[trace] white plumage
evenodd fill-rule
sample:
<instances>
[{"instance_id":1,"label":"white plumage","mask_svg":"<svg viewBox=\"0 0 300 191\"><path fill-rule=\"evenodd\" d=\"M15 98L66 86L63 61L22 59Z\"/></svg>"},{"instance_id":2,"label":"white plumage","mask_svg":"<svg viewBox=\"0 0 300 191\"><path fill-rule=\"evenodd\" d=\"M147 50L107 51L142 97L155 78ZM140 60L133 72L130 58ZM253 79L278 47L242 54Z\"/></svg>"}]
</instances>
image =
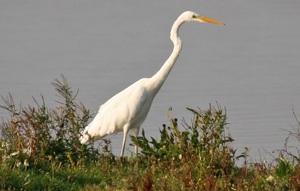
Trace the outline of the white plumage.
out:
<instances>
[{"instance_id":1,"label":"white plumage","mask_svg":"<svg viewBox=\"0 0 300 191\"><path fill-rule=\"evenodd\" d=\"M99 110L92 122L82 131L79 139L82 144L86 143L92 139L100 139L108 135L117 133L121 131L124 131L121 153L121 157L123 156L127 135L129 130L133 131L134 136L138 135L140 127L146 118L154 98L157 93L160 89L170 72L178 57L182 47L182 42L178 35L178 30L183 23L191 21L205 22L224 25L221 22L202 16L190 11L186 11L180 15L173 25L170 33L170 37L174 45L172 53L158 72L150 78L144 78L139 80L133 84L111 98L107 102L100 106ZM135 146L135 152L137 155L137 146Z\"/></svg>"}]
</instances>

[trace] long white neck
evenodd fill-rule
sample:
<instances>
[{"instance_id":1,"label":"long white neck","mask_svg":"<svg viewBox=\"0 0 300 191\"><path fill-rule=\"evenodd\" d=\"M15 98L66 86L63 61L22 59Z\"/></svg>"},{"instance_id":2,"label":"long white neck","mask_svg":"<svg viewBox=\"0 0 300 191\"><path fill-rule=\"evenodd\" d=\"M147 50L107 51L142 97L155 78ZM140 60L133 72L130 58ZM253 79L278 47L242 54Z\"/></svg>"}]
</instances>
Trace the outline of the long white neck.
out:
<instances>
[{"instance_id":1,"label":"long white neck","mask_svg":"<svg viewBox=\"0 0 300 191\"><path fill-rule=\"evenodd\" d=\"M155 95L157 93L165 81L169 74L177 59L182 48L182 42L178 35L178 30L180 27L184 22L184 20L179 17L175 22L172 27L170 34L171 41L173 42L174 46L173 50L170 56L163 65L158 72L151 77L151 81L153 82L153 86L152 86L155 91Z\"/></svg>"}]
</instances>

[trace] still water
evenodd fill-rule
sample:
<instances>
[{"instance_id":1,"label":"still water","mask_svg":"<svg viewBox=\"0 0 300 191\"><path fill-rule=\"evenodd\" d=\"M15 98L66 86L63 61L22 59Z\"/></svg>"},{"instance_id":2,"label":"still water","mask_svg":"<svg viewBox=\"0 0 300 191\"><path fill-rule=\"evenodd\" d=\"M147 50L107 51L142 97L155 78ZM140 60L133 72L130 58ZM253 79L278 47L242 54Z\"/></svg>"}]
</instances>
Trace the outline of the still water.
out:
<instances>
[{"instance_id":1,"label":"still water","mask_svg":"<svg viewBox=\"0 0 300 191\"><path fill-rule=\"evenodd\" d=\"M92 111L97 111L99 106L112 96L142 77L149 77L158 70L171 53L172 45L169 39L169 31L174 21L182 11L191 10L226 23L226 26L190 23L183 25L180 34L184 44L180 57L161 90L154 101L147 119L142 127L148 136L158 137L158 130L163 123L168 123L167 112L169 107L173 107L173 115L180 119L185 118L188 122L193 116L184 108L189 107L207 109L210 103L220 103L227 111L230 133L235 140L233 146L240 154L247 146L250 150L250 158L256 161L265 159L272 160L271 152L275 149L282 148L288 133L282 129L290 130L291 126L296 126L296 121L293 115L293 107L296 114L300 119L300 89L299 82L300 60L300 1L296 0L282 1L278 0L252 1L241 0L215 1L194 0L188 1L175 0L162 2L157 0L149 1L126 0L122 1L87 0L43 1L26 0L28 1L0 1L0 94L5 97L10 92L17 102L27 105L33 103L32 96L37 97L43 93L47 105L55 108L57 97L51 82L62 74L66 76L74 90L79 89L78 99ZM119 154L121 145L122 133L111 137L114 154ZM0 114L4 119L8 115L1 110ZM299 146L299 142L291 142L291 146ZM127 146L127 154L134 149Z\"/></svg>"}]
</instances>

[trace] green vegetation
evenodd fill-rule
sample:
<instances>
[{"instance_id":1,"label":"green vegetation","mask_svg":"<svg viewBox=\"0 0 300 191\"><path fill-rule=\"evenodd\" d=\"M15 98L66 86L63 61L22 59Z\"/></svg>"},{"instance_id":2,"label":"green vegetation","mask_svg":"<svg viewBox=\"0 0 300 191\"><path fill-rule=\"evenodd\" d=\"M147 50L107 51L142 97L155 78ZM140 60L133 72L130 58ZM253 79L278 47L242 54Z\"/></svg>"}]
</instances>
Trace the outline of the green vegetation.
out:
<instances>
[{"instance_id":1,"label":"green vegetation","mask_svg":"<svg viewBox=\"0 0 300 191\"><path fill-rule=\"evenodd\" d=\"M226 122L227 118L225 110L218 103L216 107L211 106L206 110L187 108L194 117L190 122L183 121L181 126L177 119L172 116L172 109L169 109L170 124L161 126L159 139L147 138L143 129L140 137L131 137L132 141L140 147L140 155L120 158L113 155L110 150L110 144L108 140L101 141L99 145L92 143L88 145L80 145L77 136L81 129L85 127L90 116L89 112L83 105L76 102L77 92L73 92L66 79L62 76L62 80L56 80L53 85L61 97L57 107L53 109L47 108L41 95L41 104L35 99L36 106L17 107L11 95L2 98L4 103L1 107L9 113L10 118L1 122L0 127L0 190L84 190L88 191L99 190L300 190L300 180L299 151L296 147L296 155L289 152L288 147L279 150L277 158L270 164L264 162L256 163L248 162L247 150L241 154L237 154L235 149L231 145L234 140L231 136ZM289 137L295 137L300 143L300 121L296 118L298 126L291 129ZM242 160L243 166L237 166L237 160Z\"/></svg>"}]
</instances>

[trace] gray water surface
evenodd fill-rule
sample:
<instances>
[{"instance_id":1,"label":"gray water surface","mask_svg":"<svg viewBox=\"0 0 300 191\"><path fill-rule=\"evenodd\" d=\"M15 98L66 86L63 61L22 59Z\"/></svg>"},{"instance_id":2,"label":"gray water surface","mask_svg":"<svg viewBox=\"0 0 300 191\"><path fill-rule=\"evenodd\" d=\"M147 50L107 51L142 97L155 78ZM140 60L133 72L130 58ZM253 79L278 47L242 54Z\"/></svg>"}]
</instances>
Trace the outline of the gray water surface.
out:
<instances>
[{"instance_id":1,"label":"gray water surface","mask_svg":"<svg viewBox=\"0 0 300 191\"><path fill-rule=\"evenodd\" d=\"M190 1L144 1L130 0L118 1L90 0L40 1L36 0L18 1L7 1L1 0L0 8L0 94L6 96L10 92L17 102L27 105L33 103L32 96L37 97L43 93L47 105L55 107L57 98L51 83L62 74L66 76L74 89L79 89L78 99L92 111L97 111L99 106L112 96L142 77L151 77L161 66L172 52L172 44L169 38L169 32L172 24L182 11L191 10L226 23L226 26L207 24L189 23L182 26L180 34L184 44L181 54L174 68L154 101L147 119L142 127L148 136L158 137L161 124L168 123L167 112L169 107L173 107L173 115L180 119L184 118L189 122L193 116L184 108L188 107L206 109L217 101L227 110L230 133L234 139L233 147L238 149L238 153L243 152L244 147L250 148L250 157L254 160L273 159L268 153L275 149L282 148L288 133L282 130L296 125L292 107L300 117L299 81L300 62L300 1L296 0L282 1L278 0L252 1L241 0L215 1L194 0ZM110 137L113 143L113 150L117 155L120 151L122 134ZM293 142L292 146L299 146L299 142ZM7 118L2 109L0 115ZM128 146L127 153L134 150Z\"/></svg>"}]
</instances>

